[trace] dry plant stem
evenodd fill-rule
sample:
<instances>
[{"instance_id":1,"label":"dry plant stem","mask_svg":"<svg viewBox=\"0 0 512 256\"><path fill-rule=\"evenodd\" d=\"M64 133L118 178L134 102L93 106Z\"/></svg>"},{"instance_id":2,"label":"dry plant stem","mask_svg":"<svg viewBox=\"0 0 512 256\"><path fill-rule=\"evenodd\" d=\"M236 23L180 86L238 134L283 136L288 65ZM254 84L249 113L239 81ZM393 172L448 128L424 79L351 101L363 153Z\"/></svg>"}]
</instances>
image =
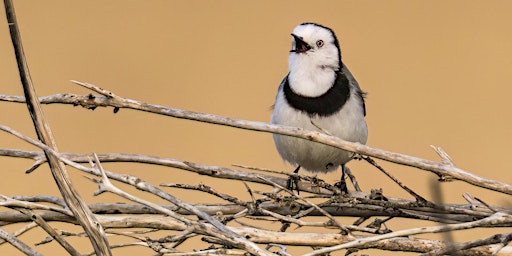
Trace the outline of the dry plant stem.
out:
<instances>
[{"instance_id":1,"label":"dry plant stem","mask_svg":"<svg viewBox=\"0 0 512 256\"><path fill-rule=\"evenodd\" d=\"M421 254L418 256L432 256L453 255L463 255L459 251L480 246L495 244L500 244L505 245L509 243L512 239L512 233L505 233L503 234L498 234L485 238L457 244L451 244L443 248L434 250L426 253ZM496 253L502 248L495 248L497 249Z\"/></svg>"},{"instance_id":2,"label":"dry plant stem","mask_svg":"<svg viewBox=\"0 0 512 256\"><path fill-rule=\"evenodd\" d=\"M34 221L36 223L44 230L54 239L71 255L75 256L79 256L82 255L63 238L60 235L56 230L52 227L38 214L33 211L25 209L19 208L17 210L32 218Z\"/></svg>"},{"instance_id":3,"label":"dry plant stem","mask_svg":"<svg viewBox=\"0 0 512 256\"><path fill-rule=\"evenodd\" d=\"M240 236L232 231L216 220L207 215L205 215L210 223L214 225L219 230L215 230L206 227L203 223L191 221L185 218L181 218L179 219L189 226L193 226L198 227L197 231L204 232L224 240L234 245L239 248L242 248L255 255L273 255L273 254L260 248L255 244ZM177 214L165 208L151 202L138 198L119 189L112 184L107 176L106 172L103 169L96 154L94 154L95 160L102 177L100 182L99 193L106 191L108 191L127 199L139 203L146 205L156 210L165 214L176 218Z\"/></svg>"},{"instance_id":4,"label":"dry plant stem","mask_svg":"<svg viewBox=\"0 0 512 256\"><path fill-rule=\"evenodd\" d=\"M36 256L42 256L42 254L38 252L24 243L20 240L17 237L13 236L4 230L0 228L0 238L8 242L16 248L22 252L27 255Z\"/></svg>"},{"instance_id":5,"label":"dry plant stem","mask_svg":"<svg viewBox=\"0 0 512 256\"><path fill-rule=\"evenodd\" d=\"M432 203L427 201L427 200L406 186L383 168L379 165L370 157L365 157L363 156L362 158L369 163L381 171L403 189L413 196L417 201L419 203L432 205Z\"/></svg>"},{"instance_id":6,"label":"dry plant stem","mask_svg":"<svg viewBox=\"0 0 512 256\"><path fill-rule=\"evenodd\" d=\"M217 191L209 186L202 184L195 186L196 185L183 184L179 184L163 183L159 186L170 187L185 189L202 191L208 193L232 203L242 206L246 206L247 204L248 203L242 201L235 197L229 196L231 195L221 193Z\"/></svg>"},{"instance_id":7,"label":"dry plant stem","mask_svg":"<svg viewBox=\"0 0 512 256\"><path fill-rule=\"evenodd\" d=\"M45 205L22 201L7 197L3 195L0 195L0 206L8 207L13 208L21 208L35 210L48 210L57 212L68 215L69 216L73 216L71 212L67 210L59 208L47 206Z\"/></svg>"},{"instance_id":8,"label":"dry plant stem","mask_svg":"<svg viewBox=\"0 0 512 256\"><path fill-rule=\"evenodd\" d=\"M362 191L355 177L350 170L350 168L346 167L345 172L345 173L349 178L351 182L351 183L354 187L355 190L359 192L363 192Z\"/></svg>"},{"instance_id":9,"label":"dry plant stem","mask_svg":"<svg viewBox=\"0 0 512 256\"><path fill-rule=\"evenodd\" d=\"M13 235L12 236L16 237L38 226L35 222L31 222L20 229L11 234ZM0 245L1 245L7 242L6 240L0 239Z\"/></svg>"},{"instance_id":10,"label":"dry plant stem","mask_svg":"<svg viewBox=\"0 0 512 256\"><path fill-rule=\"evenodd\" d=\"M502 182L483 178L468 172L444 161L438 162L398 153L370 147L362 144L345 141L338 138L314 131L310 131L299 128L245 120L222 116L195 112L152 104L142 102L117 96L113 97L109 96L93 95L59 94L39 98L43 104L50 104L57 103L64 104L79 105L89 109L93 109L97 107L106 107L125 108L137 110L184 119L234 127L243 129L273 133L297 137L329 145L360 154L374 157L380 159L398 164L409 166L432 172L439 176L463 181L476 186L512 195L512 185ZM25 101L24 97L4 95L0 95L0 100L21 103ZM83 82L73 81L75 83L95 91L94 86Z\"/></svg>"},{"instance_id":11,"label":"dry plant stem","mask_svg":"<svg viewBox=\"0 0 512 256\"><path fill-rule=\"evenodd\" d=\"M510 215L498 212L486 218L476 221L458 224L447 224L438 226L408 229L370 237L362 239L358 239L347 243L317 250L304 255L307 256L319 255L349 248L355 248L373 242L391 238L415 235L419 234L436 233L480 227L485 227L495 225L501 223L512 223L512 216Z\"/></svg>"},{"instance_id":12,"label":"dry plant stem","mask_svg":"<svg viewBox=\"0 0 512 256\"><path fill-rule=\"evenodd\" d=\"M12 0L4 0L5 9L11 37L17 62L22 85L27 102L26 103L39 139L53 150L58 151L56 143L54 139L49 125L45 118L42 110L34 87L31 79L29 70L22 45L21 38L17 22L14 8ZM87 205L74 188L68 175L64 165L54 156L50 154L45 150L46 157L51 168L52 174L63 197L69 207L87 234L97 255L111 255L107 240L104 234L102 227L98 225L98 222L92 213L87 207Z\"/></svg>"}]
</instances>

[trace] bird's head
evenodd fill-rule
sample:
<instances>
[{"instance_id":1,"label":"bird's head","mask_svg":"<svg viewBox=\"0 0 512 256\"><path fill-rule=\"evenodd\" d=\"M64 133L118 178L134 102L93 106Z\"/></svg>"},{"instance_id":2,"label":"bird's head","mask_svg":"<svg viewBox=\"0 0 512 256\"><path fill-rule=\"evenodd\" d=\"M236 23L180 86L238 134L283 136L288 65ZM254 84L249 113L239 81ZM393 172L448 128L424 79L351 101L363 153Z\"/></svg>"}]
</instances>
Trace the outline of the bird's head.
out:
<instances>
[{"instance_id":1,"label":"bird's head","mask_svg":"<svg viewBox=\"0 0 512 256\"><path fill-rule=\"evenodd\" d=\"M302 67L327 69L331 69L337 72L341 67L341 54L339 44L335 34L331 29L315 23L303 23L294 28L292 35L293 39L292 44L292 48L290 52L289 61L290 69L297 67Z\"/></svg>"}]
</instances>

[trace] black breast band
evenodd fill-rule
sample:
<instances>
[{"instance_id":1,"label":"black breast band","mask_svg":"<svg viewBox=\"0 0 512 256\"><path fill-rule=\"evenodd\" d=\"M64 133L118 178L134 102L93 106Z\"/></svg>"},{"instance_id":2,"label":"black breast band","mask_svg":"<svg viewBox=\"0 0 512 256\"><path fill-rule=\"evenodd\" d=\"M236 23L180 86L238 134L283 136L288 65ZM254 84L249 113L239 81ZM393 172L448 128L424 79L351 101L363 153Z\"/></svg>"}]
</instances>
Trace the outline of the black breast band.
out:
<instances>
[{"instance_id":1,"label":"black breast band","mask_svg":"<svg viewBox=\"0 0 512 256\"><path fill-rule=\"evenodd\" d=\"M346 102L350 96L349 80L347 78L342 72L337 72L335 81L332 87L328 91L321 95L316 97L310 97L299 95L292 90L290 86L288 77L284 80L283 89L285 98L292 107L298 110L303 111L311 115L328 116L333 114L340 110Z\"/></svg>"}]
</instances>

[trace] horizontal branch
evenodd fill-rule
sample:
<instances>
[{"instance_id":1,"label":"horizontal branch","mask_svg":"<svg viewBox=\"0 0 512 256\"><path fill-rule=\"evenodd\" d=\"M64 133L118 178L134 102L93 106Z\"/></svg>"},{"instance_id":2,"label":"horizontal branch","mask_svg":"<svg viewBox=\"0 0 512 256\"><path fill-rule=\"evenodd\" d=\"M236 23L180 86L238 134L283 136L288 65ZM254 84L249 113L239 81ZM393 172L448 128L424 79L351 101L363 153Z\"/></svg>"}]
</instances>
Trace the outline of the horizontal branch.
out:
<instances>
[{"instance_id":1,"label":"horizontal branch","mask_svg":"<svg viewBox=\"0 0 512 256\"><path fill-rule=\"evenodd\" d=\"M512 195L512 185L502 182L484 178L468 172L455 166L453 163L445 161L445 156L442 162L433 161L398 153L375 148L357 143L345 141L339 138L315 131L305 130L301 128L278 125L261 122L251 121L216 115L201 113L158 105L120 97L90 84L73 81L78 84L104 95L95 95L57 94L38 98L42 104L71 104L75 106L79 105L89 109L93 109L97 107L113 107L117 109L124 108L137 110L178 118L234 127L243 129L273 133L297 137L333 146L342 149L364 155L370 156L394 163L413 167L432 172L441 177L463 181L476 186ZM0 95L0 101L24 103L25 98L18 96Z\"/></svg>"},{"instance_id":2,"label":"horizontal branch","mask_svg":"<svg viewBox=\"0 0 512 256\"><path fill-rule=\"evenodd\" d=\"M482 227L487 227L490 225L494 225L498 223L512 223L512 215L501 213L495 213L493 215L483 219L471 222L456 224L448 224L439 226L415 228L397 231L385 234L372 236L365 238L360 238L350 242L320 249L307 254L307 256L321 255L335 251L350 248L356 248L362 245L391 238L415 235L420 234L437 233L449 231L460 230Z\"/></svg>"},{"instance_id":3,"label":"horizontal branch","mask_svg":"<svg viewBox=\"0 0 512 256\"><path fill-rule=\"evenodd\" d=\"M306 246L333 246L353 241L356 239L364 239L369 237L367 236L356 235L352 237L340 234L325 234L294 232L285 232L271 231L245 227L227 227L237 234L246 237L253 242L261 244L275 243L279 243L283 245ZM163 230L171 230L182 231L187 229L186 225L169 217L158 215L147 216L138 214L132 215L122 214L113 216L97 214L97 217L101 225L108 230L112 229L143 228ZM441 250L445 249L447 244L441 241L415 238L409 237L397 237L378 241L365 244L357 248L361 249L370 248L377 248L383 250L398 251L421 252L427 253L433 250ZM47 221L58 221L76 224L74 218L67 216L65 217L59 213L47 211L41 211L39 215ZM488 255L495 248L491 246L483 246L464 251L464 255ZM17 222L30 221L30 219L20 213L13 213L13 217L20 218ZM94 205L91 205L91 209L94 209ZM507 248L508 252L512 249Z\"/></svg>"},{"instance_id":4,"label":"horizontal branch","mask_svg":"<svg viewBox=\"0 0 512 256\"><path fill-rule=\"evenodd\" d=\"M473 204L437 204L433 207L419 205L414 201L403 199L387 197L387 201L367 199L371 196L363 192L350 194L347 203L339 200L321 208L334 216L355 216L359 217L380 216L391 216L434 221L444 223L457 223L470 221L490 216L493 212L487 206L479 207ZM97 155L101 162L133 162L171 167L219 178L240 180L270 185L266 180L270 180L282 186L286 183L287 179L274 176L255 173L215 166L209 166L176 159L138 154L110 153ZM235 214L241 211L246 207L232 204L194 205L207 214L213 215L219 211L226 215ZM41 151L0 148L0 156L6 156L31 159L40 164L37 160L45 157ZM63 157L77 163L89 163L90 154L59 153ZM258 206L282 215L288 215L293 214L288 207L280 207L271 203L263 203ZM109 205L109 208L116 212L133 213L139 213L131 205L121 204L119 205ZM320 191L315 185L307 182L301 182L301 188L312 193ZM492 206L493 210L512 213L512 209L498 206ZM307 215L311 216L324 216L318 211L314 210ZM182 214L189 214L189 212L176 207L172 209ZM96 205L91 205L93 213L101 213L104 209L95 209ZM45 200L59 202L59 199L51 197L43 197ZM392 212L388 209L397 209ZM257 211L254 216L259 216Z\"/></svg>"}]
</instances>

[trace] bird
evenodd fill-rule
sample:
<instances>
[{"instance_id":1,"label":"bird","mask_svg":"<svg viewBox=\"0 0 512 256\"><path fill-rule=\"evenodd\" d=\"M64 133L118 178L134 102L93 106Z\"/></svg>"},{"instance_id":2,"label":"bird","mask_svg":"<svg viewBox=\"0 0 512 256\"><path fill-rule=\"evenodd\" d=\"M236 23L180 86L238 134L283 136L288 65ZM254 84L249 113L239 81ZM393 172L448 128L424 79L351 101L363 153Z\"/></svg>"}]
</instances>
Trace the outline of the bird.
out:
<instances>
[{"instance_id":1,"label":"bird","mask_svg":"<svg viewBox=\"0 0 512 256\"><path fill-rule=\"evenodd\" d=\"M366 144L368 136L368 127L365 119L366 115L365 97L366 93L361 90L356 80L342 60L340 44L333 30L325 26L311 22L306 22L295 27L292 32L292 46L288 59L288 73L279 85L271 117L271 123L302 128L326 133L351 142ZM341 165L342 173L340 182L336 184L342 192L348 193L345 178L346 163L354 158L355 154L338 148L300 138L285 135L273 134L273 139L277 150L282 159L295 167L294 173L297 174L301 168L314 173L327 173L337 170ZM294 186L298 191L298 180L291 175L287 185L292 191Z\"/></svg>"}]
</instances>

